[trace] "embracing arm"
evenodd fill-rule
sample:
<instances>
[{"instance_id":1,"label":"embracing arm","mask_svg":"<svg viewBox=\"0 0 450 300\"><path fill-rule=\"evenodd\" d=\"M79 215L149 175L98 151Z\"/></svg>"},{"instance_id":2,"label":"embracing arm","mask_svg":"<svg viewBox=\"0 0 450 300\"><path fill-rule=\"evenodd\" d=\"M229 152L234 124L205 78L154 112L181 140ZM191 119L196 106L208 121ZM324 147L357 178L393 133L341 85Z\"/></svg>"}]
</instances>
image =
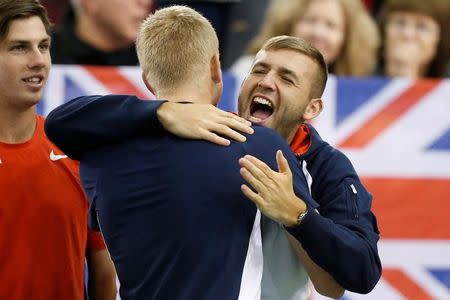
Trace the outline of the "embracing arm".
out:
<instances>
[{"instance_id":1,"label":"embracing arm","mask_svg":"<svg viewBox=\"0 0 450 300\"><path fill-rule=\"evenodd\" d=\"M312 260L299 242L293 236L288 233L288 238L293 248L296 252L299 258L306 270L317 292L324 296L336 299L338 299L342 297L345 291L345 290L331 275L318 265Z\"/></svg>"},{"instance_id":2,"label":"embracing arm","mask_svg":"<svg viewBox=\"0 0 450 300\"><path fill-rule=\"evenodd\" d=\"M276 158L279 172L273 171L263 162L252 156L247 156L240 160L241 170L241 174L246 181L254 188L257 193L253 192L247 185L242 185L242 190L245 195L256 204L263 214L275 221L279 222L287 226L294 226L300 213L306 211L307 207L306 203L301 199L297 197L294 191L293 175L289 167L288 162L281 151L277 151ZM312 260L295 237L286 232L289 240L299 259L305 268L316 290L321 294L328 297L336 299L341 297L345 291L341 285L327 272ZM297 171L295 178L300 176Z\"/></svg>"},{"instance_id":3,"label":"embracing arm","mask_svg":"<svg viewBox=\"0 0 450 300\"><path fill-rule=\"evenodd\" d=\"M45 123L45 131L49 139L61 149L66 154L73 159L79 160L84 154L97 148L105 145L123 140L127 138L148 132L162 130L156 115L156 110L165 101L143 101L133 96L117 95L111 95L109 96L85 96L74 99L54 109L47 117Z\"/></svg>"},{"instance_id":4,"label":"embracing arm","mask_svg":"<svg viewBox=\"0 0 450 300\"><path fill-rule=\"evenodd\" d=\"M359 293L367 293L373 289L381 274L381 265L377 251L378 234L373 215L370 210L371 196L363 189L362 185L355 185L360 191L361 196L358 202L358 213L357 220L348 219L352 214L347 205L347 187L344 183L329 195L328 204L320 208L325 214L319 215L312 207L299 225L295 226L297 216L300 212L305 211L306 202L296 196L293 190L295 185L288 165L277 157L279 172L274 171L262 162L253 157L249 157L241 161L241 173L245 180L255 189L256 193L246 186L242 188L245 195L254 202L263 213L270 218L283 224L289 232L306 252L300 258L317 290L326 296L339 297L343 291L340 286L348 290ZM334 190L334 186L323 183L322 188ZM302 195L303 199L308 200L309 195Z\"/></svg>"},{"instance_id":5,"label":"embracing arm","mask_svg":"<svg viewBox=\"0 0 450 300\"><path fill-rule=\"evenodd\" d=\"M377 244L379 237L374 217L370 210L370 195L361 195L358 199L357 214L347 207L346 201L348 200L345 183L335 191L341 195L335 195L328 205L320 208L321 214L313 210L308 212L300 225L287 228L288 232L294 236L301 244L313 261L326 270L346 289L358 293L368 293L374 288L381 275L381 263L378 255ZM362 186L355 187L363 194Z\"/></svg>"},{"instance_id":6,"label":"embracing arm","mask_svg":"<svg viewBox=\"0 0 450 300\"><path fill-rule=\"evenodd\" d=\"M253 133L249 122L231 113L223 111L212 105L170 102L153 100L147 101L141 100L134 96L124 95L110 95L106 96L85 96L74 99L56 108L46 117L45 130L49 139L53 142L66 154L71 158L79 160L86 152L111 143L119 142L131 137L154 134L166 130L178 136L193 139L202 139L222 145L229 145L230 141L226 137L239 141L245 141L245 137L237 132Z\"/></svg>"}]
</instances>

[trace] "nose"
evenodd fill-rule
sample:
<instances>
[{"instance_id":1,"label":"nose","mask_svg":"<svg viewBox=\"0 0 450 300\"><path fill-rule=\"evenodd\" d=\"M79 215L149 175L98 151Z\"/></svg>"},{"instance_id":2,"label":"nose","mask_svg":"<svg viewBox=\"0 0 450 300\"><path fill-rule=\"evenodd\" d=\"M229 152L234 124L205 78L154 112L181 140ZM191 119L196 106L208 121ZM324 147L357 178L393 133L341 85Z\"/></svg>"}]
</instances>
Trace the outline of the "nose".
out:
<instances>
[{"instance_id":1,"label":"nose","mask_svg":"<svg viewBox=\"0 0 450 300\"><path fill-rule=\"evenodd\" d=\"M274 76L273 74L269 72L258 82L258 87L262 88L263 89L275 90L276 87L274 78L272 77Z\"/></svg>"},{"instance_id":2,"label":"nose","mask_svg":"<svg viewBox=\"0 0 450 300\"><path fill-rule=\"evenodd\" d=\"M46 52L41 51L38 47L32 49L29 54L28 65L29 68L34 69L40 69L44 67L46 65L48 57L48 53Z\"/></svg>"},{"instance_id":3,"label":"nose","mask_svg":"<svg viewBox=\"0 0 450 300\"><path fill-rule=\"evenodd\" d=\"M403 38L407 39L411 39L415 37L416 31L413 24L407 24L407 26L404 26L402 29L402 34Z\"/></svg>"},{"instance_id":4,"label":"nose","mask_svg":"<svg viewBox=\"0 0 450 300\"><path fill-rule=\"evenodd\" d=\"M323 22L315 22L311 29L311 36L316 39L320 39L324 38L325 35L326 37L327 31L327 27L325 23Z\"/></svg>"}]
</instances>

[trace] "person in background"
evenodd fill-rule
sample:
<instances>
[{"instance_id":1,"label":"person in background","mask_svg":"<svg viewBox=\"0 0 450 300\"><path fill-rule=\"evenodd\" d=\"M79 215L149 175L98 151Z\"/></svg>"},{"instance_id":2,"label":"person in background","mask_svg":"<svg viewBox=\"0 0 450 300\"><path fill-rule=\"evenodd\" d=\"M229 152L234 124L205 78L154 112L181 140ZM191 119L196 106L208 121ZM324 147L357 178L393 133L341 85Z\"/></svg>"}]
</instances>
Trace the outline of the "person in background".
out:
<instances>
[{"instance_id":1,"label":"person in background","mask_svg":"<svg viewBox=\"0 0 450 300\"><path fill-rule=\"evenodd\" d=\"M62 19L60 26L51 34L52 38L51 52L53 63L58 64L110 65L138 65L134 43L141 23L151 10L153 5L153 0L72 0L69 9Z\"/></svg>"},{"instance_id":2,"label":"person in background","mask_svg":"<svg viewBox=\"0 0 450 300\"><path fill-rule=\"evenodd\" d=\"M50 21L54 24L58 24L63 13L66 9L69 4L69 0L42 0L41 3L46 9L48 13Z\"/></svg>"},{"instance_id":3,"label":"person in background","mask_svg":"<svg viewBox=\"0 0 450 300\"><path fill-rule=\"evenodd\" d=\"M244 78L249 71L255 55L268 38L280 35L290 35L304 38L319 50L325 58L330 73L343 76L368 76L374 73L377 61L377 53L380 41L376 24L360 0L274 0L268 10L265 20L258 35L250 42L246 54L237 60L230 69L232 73Z\"/></svg>"},{"instance_id":4,"label":"person in background","mask_svg":"<svg viewBox=\"0 0 450 300\"><path fill-rule=\"evenodd\" d=\"M225 49L227 29L231 26L230 22L232 15L231 16L232 11L240 6L242 0L171 0L157 0L157 5L161 8L167 7L173 5L184 5L192 8L199 12L210 21L217 34L219 41L219 52L223 63L223 57L226 57Z\"/></svg>"},{"instance_id":5,"label":"person in background","mask_svg":"<svg viewBox=\"0 0 450 300\"><path fill-rule=\"evenodd\" d=\"M450 2L439 0L422 1L418 0L386 0L382 6L379 17L380 26L383 38L383 48L381 52L381 61L378 74L390 77L406 77L414 79L424 77L444 77L449 75L448 71L450 56L449 42L450 28Z\"/></svg>"},{"instance_id":6,"label":"person in background","mask_svg":"<svg viewBox=\"0 0 450 300\"><path fill-rule=\"evenodd\" d=\"M87 231L87 210L88 204L79 181L78 164L68 158L53 144L47 138L44 132L44 118L36 114L36 105L40 100L51 66L50 52L49 51L51 40L49 35L50 25L45 8L37 0L1 0L0 5L0 186L1 191L0 204L0 299L17 300L33 300L64 299L83 300L85 296L84 279L85 256L88 262L89 280L88 287L90 299L112 300L116 298L115 272L102 238L97 232Z\"/></svg>"}]
</instances>

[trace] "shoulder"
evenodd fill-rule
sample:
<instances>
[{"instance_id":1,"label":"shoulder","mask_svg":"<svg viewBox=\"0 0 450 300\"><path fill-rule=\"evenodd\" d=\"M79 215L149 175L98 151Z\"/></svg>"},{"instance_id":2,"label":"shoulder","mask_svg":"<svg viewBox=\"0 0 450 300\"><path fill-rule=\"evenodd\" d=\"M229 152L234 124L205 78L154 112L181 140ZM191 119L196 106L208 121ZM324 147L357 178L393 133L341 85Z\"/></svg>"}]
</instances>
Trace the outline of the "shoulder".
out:
<instances>
[{"instance_id":1,"label":"shoulder","mask_svg":"<svg viewBox=\"0 0 450 300\"><path fill-rule=\"evenodd\" d=\"M252 126L254 130L254 134L247 136L247 143L245 144L251 145L255 145L265 147L283 146L281 148L289 148L289 146L285 140L275 131L272 129L257 125Z\"/></svg>"}]
</instances>

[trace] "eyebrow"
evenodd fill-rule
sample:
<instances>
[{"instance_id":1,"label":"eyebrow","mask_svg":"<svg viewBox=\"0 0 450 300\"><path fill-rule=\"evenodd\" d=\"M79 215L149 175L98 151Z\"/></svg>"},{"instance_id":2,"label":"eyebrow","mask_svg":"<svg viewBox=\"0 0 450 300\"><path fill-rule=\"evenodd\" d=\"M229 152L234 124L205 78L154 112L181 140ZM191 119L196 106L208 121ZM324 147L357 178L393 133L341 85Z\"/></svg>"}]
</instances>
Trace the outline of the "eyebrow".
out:
<instances>
[{"instance_id":1,"label":"eyebrow","mask_svg":"<svg viewBox=\"0 0 450 300\"><path fill-rule=\"evenodd\" d=\"M269 65L267 63L261 62L256 62L258 63L254 64L254 67L258 66L266 68L269 68Z\"/></svg>"},{"instance_id":2,"label":"eyebrow","mask_svg":"<svg viewBox=\"0 0 450 300\"><path fill-rule=\"evenodd\" d=\"M33 42L29 40L14 39L16 40L10 40L6 42L9 44L29 44ZM52 38L48 37L40 40L39 39L39 43L46 42L50 42Z\"/></svg>"}]
</instances>

